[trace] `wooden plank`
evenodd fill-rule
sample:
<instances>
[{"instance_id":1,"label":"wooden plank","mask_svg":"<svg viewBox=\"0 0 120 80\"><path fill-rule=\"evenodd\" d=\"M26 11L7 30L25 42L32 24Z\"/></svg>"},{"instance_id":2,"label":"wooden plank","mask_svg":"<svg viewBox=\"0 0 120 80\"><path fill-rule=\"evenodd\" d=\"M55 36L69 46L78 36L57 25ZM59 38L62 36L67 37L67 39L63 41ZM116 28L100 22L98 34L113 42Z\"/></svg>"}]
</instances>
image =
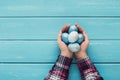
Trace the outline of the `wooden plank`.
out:
<instances>
[{"instance_id":1,"label":"wooden plank","mask_svg":"<svg viewBox=\"0 0 120 80\"><path fill-rule=\"evenodd\" d=\"M75 24L73 23L78 22L88 34L90 39L120 39L120 18L0 18L0 39L56 39L59 31L63 26L64 25L69 23L71 24Z\"/></svg>"},{"instance_id":2,"label":"wooden plank","mask_svg":"<svg viewBox=\"0 0 120 80\"><path fill-rule=\"evenodd\" d=\"M56 41L0 41L0 62L55 62L60 52ZM92 60L92 61L97 62L120 62L120 53L119 55L120 51L119 47L120 45L120 41L114 40L115 41L111 40L91 40L90 43L88 50L88 53Z\"/></svg>"},{"instance_id":3,"label":"wooden plank","mask_svg":"<svg viewBox=\"0 0 120 80\"><path fill-rule=\"evenodd\" d=\"M48 1L44 0L16 0L18 1L14 0L10 1L5 0L1 0L0 3L0 16L120 16L120 1L118 0L73 0L75 1L71 0L61 0L59 3L59 0Z\"/></svg>"},{"instance_id":4,"label":"wooden plank","mask_svg":"<svg viewBox=\"0 0 120 80\"><path fill-rule=\"evenodd\" d=\"M46 75L47 75L49 70L50 70L53 65L54 64L1 64L0 67L0 80L17 80L15 79L20 80L39 80L39 79L43 80ZM96 64L97 69L99 70L101 75L103 76L105 80L119 80L120 78L119 76L120 72L120 64ZM73 64L71 67L69 76L69 80L73 80L74 79L76 80L80 80L80 76L79 76L80 74L76 64Z\"/></svg>"}]
</instances>

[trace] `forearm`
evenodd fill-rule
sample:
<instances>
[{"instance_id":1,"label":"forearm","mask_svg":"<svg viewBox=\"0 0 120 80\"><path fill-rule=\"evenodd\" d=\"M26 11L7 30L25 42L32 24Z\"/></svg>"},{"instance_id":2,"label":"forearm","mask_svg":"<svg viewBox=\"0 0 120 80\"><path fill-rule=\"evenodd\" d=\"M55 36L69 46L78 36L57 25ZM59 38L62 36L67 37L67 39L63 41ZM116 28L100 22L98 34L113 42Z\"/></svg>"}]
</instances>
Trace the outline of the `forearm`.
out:
<instances>
[{"instance_id":1,"label":"forearm","mask_svg":"<svg viewBox=\"0 0 120 80\"><path fill-rule=\"evenodd\" d=\"M81 73L81 76L83 80L89 80L87 79L92 80L103 80L103 78L102 78L94 65L87 55L85 53L84 57L81 56L77 61L78 66Z\"/></svg>"},{"instance_id":2,"label":"forearm","mask_svg":"<svg viewBox=\"0 0 120 80\"><path fill-rule=\"evenodd\" d=\"M69 58L65 56L61 55L60 55L57 60L55 64L49 72L50 73L46 76L45 80L67 80L70 66L71 64L72 58Z\"/></svg>"}]
</instances>

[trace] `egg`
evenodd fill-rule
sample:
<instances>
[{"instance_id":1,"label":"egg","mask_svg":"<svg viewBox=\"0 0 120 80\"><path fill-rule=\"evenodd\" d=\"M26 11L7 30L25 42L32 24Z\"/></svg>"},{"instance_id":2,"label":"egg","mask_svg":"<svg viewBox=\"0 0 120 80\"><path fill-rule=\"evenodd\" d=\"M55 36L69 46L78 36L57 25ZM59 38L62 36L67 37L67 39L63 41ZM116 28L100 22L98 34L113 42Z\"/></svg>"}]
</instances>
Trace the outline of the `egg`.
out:
<instances>
[{"instance_id":1,"label":"egg","mask_svg":"<svg viewBox=\"0 0 120 80\"><path fill-rule=\"evenodd\" d=\"M62 37L62 41L67 44L68 48L71 52L76 52L80 51L80 45L84 40L84 35L82 33L78 33L78 28L74 25L70 26L71 27L67 30L69 31L67 31L61 34L63 35L60 37Z\"/></svg>"},{"instance_id":2,"label":"egg","mask_svg":"<svg viewBox=\"0 0 120 80\"><path fill-rule=\"evenodd\" d=\"M62 41L67 44L69 43L68 38L68 33L62 33Z\"/></svg>"},{"instance_id":3,"label":"egg","mask_svg":"<svg viewBox=\"0 0 120 80\"><path fill-rule=\"evenodd\" d=\"M69 44L68 47L71 52L76 52L80 51L80 45L77 43L72 43L74 44Z\"/></svg>"},{"instance_id":4,"label":"egg","mask_svg":"<svg viewBox=\"0 0 120 80\"><path fill-rule=\"evenodd\" d=\"M84 35L80 33L79 32L79 37L77 43L81 44L84 40Z\"/></svg>"},{"instance_id":5,"label":"egg","mask_svg":"<svg viewBox=\"0 0 120 80\"><path fill-rule=\"evenodd\" d=\"M71 25L68 30L68 33L72 33L70 32L74 31L78 32L78 28L74 25Z\"/></svg>"},{"instance_id":6,"label":"egg","mask_svg":"<svg viewBox=\"0 0 120 80\"><path fill-rule=\"evenodd\" d=\"M68 41L71 43L73 43L77 41L79 37L78 32L74 31L72 31L68 36Z\"/></svg>"}]
</instances>

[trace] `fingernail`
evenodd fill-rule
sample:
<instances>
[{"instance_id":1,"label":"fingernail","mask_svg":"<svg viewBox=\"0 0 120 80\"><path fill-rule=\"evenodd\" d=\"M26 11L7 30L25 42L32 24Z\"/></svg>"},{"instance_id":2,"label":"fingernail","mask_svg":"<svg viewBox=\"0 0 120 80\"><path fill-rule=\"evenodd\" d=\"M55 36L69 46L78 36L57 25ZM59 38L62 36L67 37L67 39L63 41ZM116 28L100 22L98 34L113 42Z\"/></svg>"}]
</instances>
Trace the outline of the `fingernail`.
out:
<instances>
[{"instance_id":1,"label":"fingernail","mask_svg":"<svg viewBox=\"0 0 120 80\"><path fill-rule=\"evenodd\" d=\"M69 25L71 24L67 24L67 27L71 26Z\"/></svg>"},{"instance_id":2,"label":"fingernail","mask_svg":"<svg viewBox=\"0 0 120 80\"><path fill-rule=\"evenodd\" d=\"M61 29L59 32L60 33L62 33Z\"/></svg>"},{"instance_id":3,"label":"fingernail","mask_svg":"<svg viewBox=\"0 0 120 80\"><path fill-rule=\"evenodd\" d=\"M84 30L83 33L86 33Z\"/></svg>"},{"instance_id":4,"label":"fingernail","mask_svg":"<svg viewBox=\"0 0 120 80\"><path fill-rule=\"evenodd\" d=\"M79 24L77 23L76 21L75 25Z\"/></svg>"}]
</instances>

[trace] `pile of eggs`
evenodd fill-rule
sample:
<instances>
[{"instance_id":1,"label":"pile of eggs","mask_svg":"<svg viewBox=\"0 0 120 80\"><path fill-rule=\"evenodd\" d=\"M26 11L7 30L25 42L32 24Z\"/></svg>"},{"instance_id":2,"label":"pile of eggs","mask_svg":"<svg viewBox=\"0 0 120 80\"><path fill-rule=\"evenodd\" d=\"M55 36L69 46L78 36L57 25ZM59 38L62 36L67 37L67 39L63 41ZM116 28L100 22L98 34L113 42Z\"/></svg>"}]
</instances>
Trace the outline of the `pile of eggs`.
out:
<instances>
[{"instance_id":1,"label":"pile of eggs","mask_svg":"<svg viewBox=\"0 0 120 80\"><path fill-rule=\"evenodd\" d=\"M84 41L84 37L82 33L79 33L78 29L75 25L71 25L68 30L67 32L62 33L62 41L67 44L70 51L72 52L76 52L80 51L80 44Z\"/></svg>"}]
</instances>

